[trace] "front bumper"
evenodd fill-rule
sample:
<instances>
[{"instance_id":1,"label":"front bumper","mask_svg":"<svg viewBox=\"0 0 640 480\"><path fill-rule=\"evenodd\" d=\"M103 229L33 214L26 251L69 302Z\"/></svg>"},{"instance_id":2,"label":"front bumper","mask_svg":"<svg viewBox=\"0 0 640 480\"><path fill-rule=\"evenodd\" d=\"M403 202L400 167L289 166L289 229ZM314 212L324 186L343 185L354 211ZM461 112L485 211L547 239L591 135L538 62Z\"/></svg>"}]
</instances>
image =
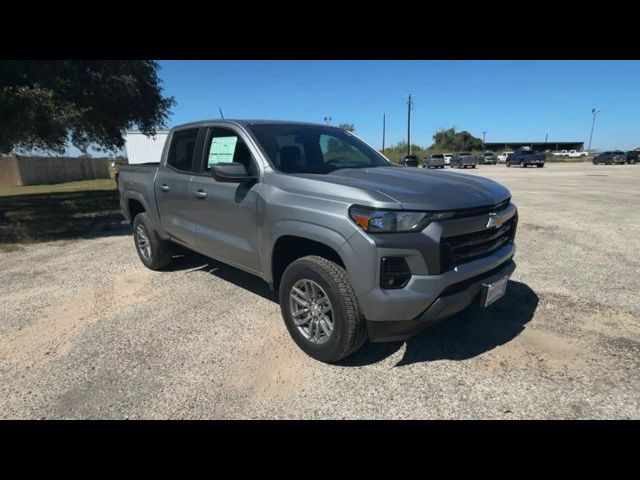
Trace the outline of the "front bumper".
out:
<instances>
[{"instance_id":1,"label":"front bumper","mask_svg":"<svg viewBox=\"0 0 640 480\"><path fill-rule=\"evenodd\" d=\"M388 320L378 321L367 320L368 333L370 341L375 342L401 341L411 337L425 328L460 312L475 302L479 302L483 284L498 280L506 275L511 276L516 266L514 261L509 258L506 262L489 271L466 280L445 287L437 297L421 314L411 320L399 321Z\"/></svg>"}]
</instances>

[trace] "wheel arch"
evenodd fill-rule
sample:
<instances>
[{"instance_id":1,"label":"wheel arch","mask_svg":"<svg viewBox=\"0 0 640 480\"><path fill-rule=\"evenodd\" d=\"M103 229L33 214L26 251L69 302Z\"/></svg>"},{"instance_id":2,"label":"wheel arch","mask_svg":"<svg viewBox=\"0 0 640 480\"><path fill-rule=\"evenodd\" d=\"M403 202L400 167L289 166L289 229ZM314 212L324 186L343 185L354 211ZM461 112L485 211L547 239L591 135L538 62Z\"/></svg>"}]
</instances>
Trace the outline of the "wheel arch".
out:
<instances>
[{"instance_id":1,"label":"wheel arch","mask_svg":"<svg viewBox=\"0 0 640 480\"><path fill-rule=\"evenodd\" d=\"M282 229L281 233L274 241L267 257L268 261L265 270L265 280L276 289L287 266L299 258L309 255L316 255L334 262L348 270L348 263L340 253L340 248L347 240L337 232L317 225L297 222L287 222L286 228Z\"/></svg>"}]
</instances>

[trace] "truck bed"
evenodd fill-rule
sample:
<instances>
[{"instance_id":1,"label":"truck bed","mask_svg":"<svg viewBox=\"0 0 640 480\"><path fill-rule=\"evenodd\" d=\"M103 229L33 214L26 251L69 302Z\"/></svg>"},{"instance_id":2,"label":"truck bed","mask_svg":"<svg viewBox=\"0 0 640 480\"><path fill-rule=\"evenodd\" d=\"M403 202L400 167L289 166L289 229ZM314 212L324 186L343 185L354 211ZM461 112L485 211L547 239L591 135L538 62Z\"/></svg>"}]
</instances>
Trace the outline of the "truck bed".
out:
<instances>
[{"instance_id":1,"label":"truck bed","mask_svg":"<svg viewBox=\"0 0 640 480\"><path fill-rule=\"evenodd\" d=\"M120 197L120 203L124 213L127 211L126 206L125 191L129 198L140 199L146 199L155 202L154 184L159 165L158 161L151 163L147 163L131 165L122 165L119 169L116 179Z\"/></svg>"}]
</instances>

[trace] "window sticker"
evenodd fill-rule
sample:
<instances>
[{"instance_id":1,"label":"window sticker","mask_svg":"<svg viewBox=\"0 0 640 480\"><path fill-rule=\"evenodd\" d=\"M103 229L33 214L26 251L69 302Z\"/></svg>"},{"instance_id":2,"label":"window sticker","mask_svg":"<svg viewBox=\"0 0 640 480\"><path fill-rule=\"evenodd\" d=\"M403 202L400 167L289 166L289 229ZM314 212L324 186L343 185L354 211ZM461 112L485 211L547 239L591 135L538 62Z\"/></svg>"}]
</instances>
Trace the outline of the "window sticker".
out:
<instances>
[{"instance_id":1,"label":"window sticker","mask_svg":"<svg viewBox=\"0 0 640 480\"><path fill-rule=\"evenodd\" d=\"M234 136L228 137L216 137L212 139L209 154L208 163L209 169L213 164L225 163L229 163L233 162L233 159L238 137Z\"/></svg>"}]
</instances>

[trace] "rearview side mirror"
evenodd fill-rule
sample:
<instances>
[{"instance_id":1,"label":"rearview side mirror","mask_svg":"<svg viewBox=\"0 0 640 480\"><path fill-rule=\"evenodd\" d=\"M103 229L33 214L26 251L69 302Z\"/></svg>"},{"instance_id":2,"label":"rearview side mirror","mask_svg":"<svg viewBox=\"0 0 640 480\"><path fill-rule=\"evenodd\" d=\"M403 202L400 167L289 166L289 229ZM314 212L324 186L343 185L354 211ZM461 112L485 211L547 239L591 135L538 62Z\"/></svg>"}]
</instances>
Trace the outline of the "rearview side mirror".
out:
<instances>
[{"instance_id":1,"label":"rearview side mirror","mask_svg":"<svg viewBox=\"0 0 640 480\"><path fill-rule=\"evenodd\" d=\"M220 164L216 164L212 166L212 175L217 181L224 182L242 183L256 180L257 177L248 172L245 165L241 163L224 163Z\"/></svg>"}]
</instances>

